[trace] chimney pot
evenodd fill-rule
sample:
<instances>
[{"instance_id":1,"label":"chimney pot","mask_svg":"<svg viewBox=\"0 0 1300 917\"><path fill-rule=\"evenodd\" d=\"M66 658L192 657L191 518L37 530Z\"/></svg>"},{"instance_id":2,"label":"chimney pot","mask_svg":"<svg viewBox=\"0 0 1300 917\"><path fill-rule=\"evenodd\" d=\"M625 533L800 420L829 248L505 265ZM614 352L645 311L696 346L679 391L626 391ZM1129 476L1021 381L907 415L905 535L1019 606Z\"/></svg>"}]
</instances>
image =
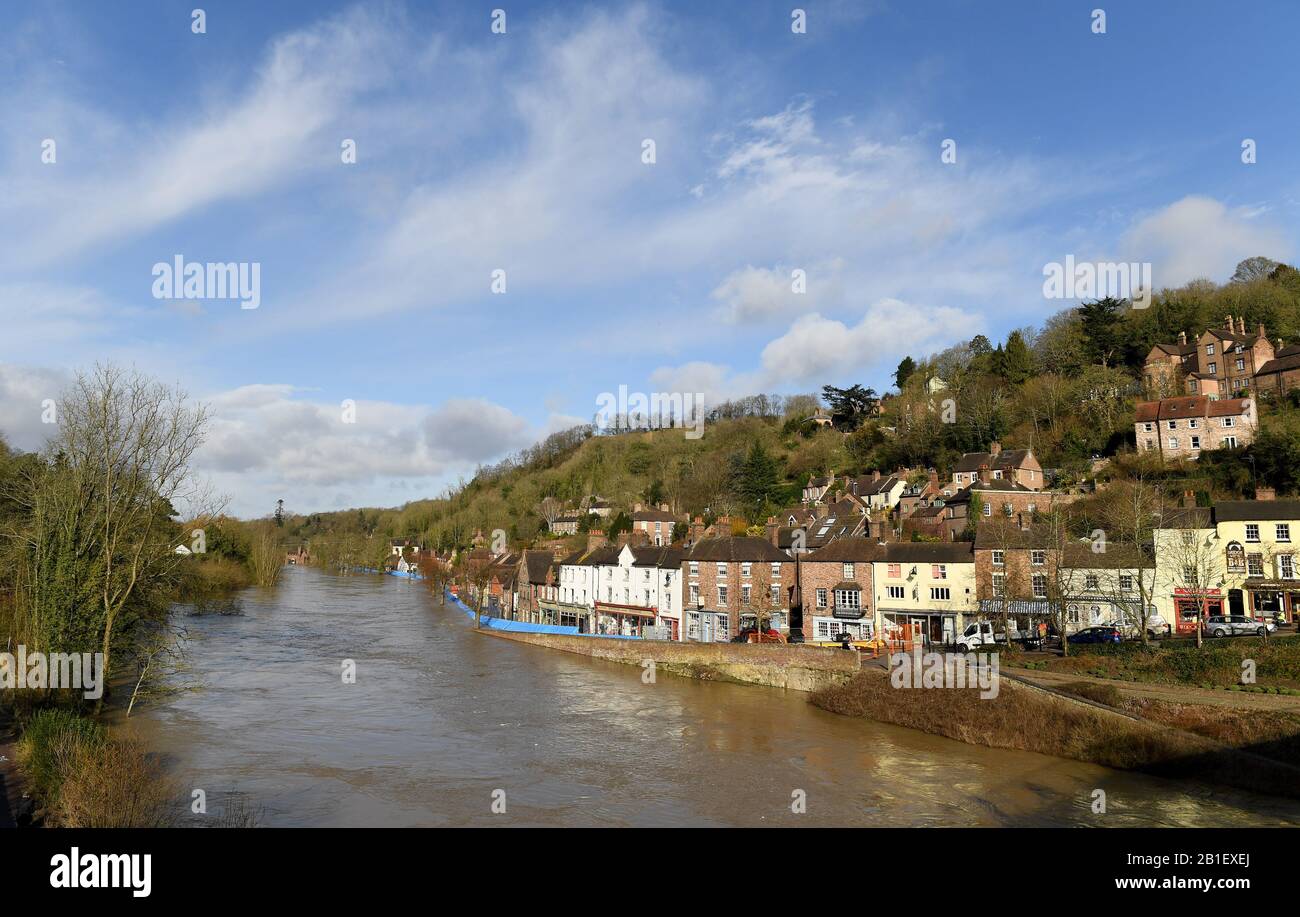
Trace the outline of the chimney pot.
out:
<instances>
[{"instance_id":1,"label":"chimney pot","mask_svg":"<svg viewBox=\"0 0 1300 917\"><path fill-rule=\"evenodd\" d=\"M1180 331L1179 336L1179 341L1180 345L1185 346L1187 342L1187 336L1185 331Z\"/></svg>"},{"instance_id":2,"label":"chimney pot","mask_svg":"<svg viewBox=\"0 0 1300 917\"><path fill-rule=\"evenodd\" d=\"M994 440L990 445L990 455L995 456L999 454L1001 450L1000 442Z\"/></svg>"}]
</instances>

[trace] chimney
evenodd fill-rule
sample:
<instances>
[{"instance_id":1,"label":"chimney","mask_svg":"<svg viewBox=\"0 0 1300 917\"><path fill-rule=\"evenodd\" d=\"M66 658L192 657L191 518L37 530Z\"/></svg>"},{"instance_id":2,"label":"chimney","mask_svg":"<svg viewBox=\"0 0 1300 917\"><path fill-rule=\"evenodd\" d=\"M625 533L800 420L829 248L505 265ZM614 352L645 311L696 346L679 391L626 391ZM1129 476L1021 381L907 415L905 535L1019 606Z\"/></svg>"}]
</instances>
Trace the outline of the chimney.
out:
<instances>
[{"instance_id":1,"label":"chimney","mask_svg":"<svg viewBox=\"0 0 1300 917\"><path fill-rule=\"evenodd\" d=\"M766 536L770 543L775 547L779 547L778 541L779 527L777 520L775 516L771 516L767 518L766 527Z\"/></svg>"},{"instance_id":2,"label":"chimney","mask_svg":"<svg viewBox=\"0 0 1300 917\"><path fill-rule=\"evenodd\" d=\"M834 498L833 502L837 503L843 500L845 496L844 491L837 489L834 493Z\"/></svg>"},{"instance_id":3,"label":"chimney","mask_svg":"<svg viewBox=\"0 0 1300 917\"><path fill-rule=\"evenodd\" d=\"M663 512L669 512L669 507L667 503L663 503L659 505L659 509Z\"/></svg>"},{"instance_id":4,"label":"chimney","mask_svg":"<svg viewBox=\"0 0 1300 917\"><path fill-rule=\"evenodd\" d=\"M881 477L881 474L879 470L873 470L872 475L872 479L873 483L879 481Z\"/></svg>"},{"instance_id":5,"label":"chimney","mask_svg":"<svg viewBox=\"0 0 1300 917\"><path fill-rule=\"evenodd\" d=\"M1228 315L1226 318L1226 331L1232 332L1235 330L1234 323L1232 316Z\"/></svg>"},{"instance_id":6,"label":"chimney","mask_svg":"<svg viewBox=\"0 0 1300 917\"><path fill-rule=\"evenodd\" d=\"M688 537L690 540L691 544L695 544L703 537L704 527L702 517L694 516L689 526Z\"/></svg>"},{"instance_id":7,"label":"chimney","mask_svg":"<svg viewBox=\"0 0 1300 917\"><path fill-rule=\"evenodd\" d=\"M1190 490L1186 490L1183 495L1182 502L1184 508L1194 508L1196 505L1195 493Z\"/></svg>"},{"instance_id":8,"label":"chimney","mask_svg":"<svg viewBox=\"0 0 1300 917\"><path fill-rule=\"evenodd\" d=\"M1255 499L1258 501L1272 501L1276 500L1276 489L1266 486L1257 486L1255 490Z\"/></svg>"},{"instance_id":9,"label":"chimney","mask_svg":"<svg viewBox=\"0 0 1300 917\"><path fill-rule=\"evenodd\" d=\"M979 471L979 477L981 482L985 484L989 484L992 477L990 468L986 465L981 465Z\"/></svg>"},{"instance_id":10,"label":"chimney","mask_svg":"<svg viewBox=\"0 0 1300 917\"><path fill-rule=\"evenodd\" d=\"M617 537L616 542L617 546L621 548L629 543L631 533L626 531L620 533Z\"/></svg>"},{"instance_id":11,"label":"chimney","mask_svg":"<svg viewBox=\"0 0 1300 917\"><path fill-rule=\"evenodd\" d=\"M1180 331L1179 336L1179 344L1182 346L1186 346L1187 342L1187 336L1185 331Z\"/></svg>"},{"instance_id":12,"label":"chimney","mask_svg":"<svg viewBox=\"0 0 1300 917\"><path fill-rule=\"evenodd\" d=\"M933 484L937 486L938 482L938 473L936 469L932 468L928 470L928 475L929 481Z\"/></svg>"},{"instance_id":13,"label":"chimney","mask_svg":"<svg viewBox=\"0 0 1300 917\"><path fill-rule=\"evenodd\" d=\"M1001 450L1001 446L999 442L993 441L990 445L989 451L991 456L995 456L999 454Z\"/></svg>"},{"instance_id":14,"label":"chimney","mask_svg":"<svg viewBox=\"0 0 1300 917\"><path fill-rule=\"evenodd\" d=\"M644 506L640 502L636 502L633 507L633 513L640 512Z\"/></svg>"},{"instance_id":15,"label":"chimney","mask_svg":"<svg viewBox=\"0 0 1300 917\"><path fill-rule=\"evenodd\" d=\"M589 531L587 541L587 551L603 546L607 543L607 539L603 530L599 529L593 529Z\"/></svg>"},{"instance_id":16,"label":"chimney","mask_svg":"<svg viewBox=\"0 0 1300 917\"><path fill-rule=\"evenodd\" d=\"M824 503L818 503L813 506L812 510L815 519L821 519L827 517L830 508Z\"/></svg>"},{"instance_id":17,"label":"chimney","mask_svg":"<svg viewBox=\"0 0 1300 917\"><path fill-rule=\"evenodd\" d=\"M1258 326L1257 330L1258 338L1266 340L1266 332L1265 325L1261 322ZM1244 332L1244 318L1243 320L1243 334Z\"/></svg>"}]
</instances>

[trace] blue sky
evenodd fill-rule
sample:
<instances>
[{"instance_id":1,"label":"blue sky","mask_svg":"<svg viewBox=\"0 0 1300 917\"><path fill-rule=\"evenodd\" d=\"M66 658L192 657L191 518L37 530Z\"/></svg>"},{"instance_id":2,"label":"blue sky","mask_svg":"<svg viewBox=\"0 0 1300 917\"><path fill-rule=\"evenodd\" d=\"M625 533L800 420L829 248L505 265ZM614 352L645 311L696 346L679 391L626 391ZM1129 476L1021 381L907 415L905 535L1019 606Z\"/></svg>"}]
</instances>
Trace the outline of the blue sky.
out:
<instances>
[{"instance_id":1,"label":"blue sky","mask_svg":"<svg viewBox=\"0 0 1300 917\"><path fill-rule=\"evenodd\" d=\"M1243 256L1294 257L1300 124L1292 114L1295 4L1184 2L806 2L807 34L791 33L791 3L207 3L206 34L190 31L192 2L0 4L0 432L25 449L41 444L40 404L75 370L108 358L180 383L215 412L199 468L243 515L264 514L280 496L296 511L399 503L426 495L550 431L590 417L601 391L702 391L711 399L757 391L795 392L860 381L884 390L900 357L1041 321L1067 304L1042 297L1043 264L1064 259L1152 261L1156 287L1204 276L1223 281ZM152 266L180 254L189 260L260 263L262 306L154 299ZM807 271L807 294L790 294L791 270ZM1242 139L1256 140L1258 162L1241 163ZM506 10L506 34L491 33L492 8ZM944 139L957 141L957 163L939 161ZM340 422L342 400L357 402L356 424ZM1090 12L1106 9L1106 34L1093 34ZM506 271L506 294L489 292L494 269ZM356 141L357 162L341 162L340 143ZM41 162L45 139L56 140L56 162ZM655 140L656 162L642 163L644 139Z\"/></svg>"}]
</instances>

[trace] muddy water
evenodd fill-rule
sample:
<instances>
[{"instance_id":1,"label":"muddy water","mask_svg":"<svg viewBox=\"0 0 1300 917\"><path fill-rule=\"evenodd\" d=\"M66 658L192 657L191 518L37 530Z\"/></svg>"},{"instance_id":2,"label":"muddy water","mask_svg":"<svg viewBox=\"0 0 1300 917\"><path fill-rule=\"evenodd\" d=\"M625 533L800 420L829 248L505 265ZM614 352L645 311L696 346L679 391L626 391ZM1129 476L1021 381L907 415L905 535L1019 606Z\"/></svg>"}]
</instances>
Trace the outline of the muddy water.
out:
<instances>
[{"instance_id":1,"label":"muddy water","mask_svg":"<svg viewBox=\"0 0 1300 917\"><path fill-rule=\"evenodd\" d=\"M194 668L204 686L136 714L130 721L151 746L164 752L185 788L204 788L213 813L229 798L243 798L265 825L355 826L520 825L1221 825L1300 824L1300 804L1204 786L1168 781L1026 753L977 748L895 727L840 717L814 708L799 694L660 676L654 685L643 684L638 669L485 637L454 607L440 607L420 584L389 577L339 577L291 567L276 590L250 590L241 596L242 614L187 617ZM1106 791L1108 815L1090 812L1092 790ZM345 685L341 673L343 659L356 660L356 683ZM806 793L807 814L791 813L792 792ZM496 790L504 790L505 814L491 811Z\"/></svg>"}]
</instances>

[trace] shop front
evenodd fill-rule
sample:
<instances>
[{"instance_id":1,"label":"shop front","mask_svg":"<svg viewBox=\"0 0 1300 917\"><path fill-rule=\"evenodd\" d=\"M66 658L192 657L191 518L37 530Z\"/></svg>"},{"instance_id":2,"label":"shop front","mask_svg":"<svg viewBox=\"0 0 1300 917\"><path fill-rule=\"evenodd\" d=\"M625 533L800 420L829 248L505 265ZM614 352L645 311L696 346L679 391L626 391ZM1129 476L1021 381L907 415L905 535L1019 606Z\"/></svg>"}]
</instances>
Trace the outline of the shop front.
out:
<instances>
[{"instance_id":1,"label":"shop front","mask_svg":"<svg viewBox=\"0 0 1300 917\"><path fill-rule=\"evenodd\" d=\"M958 615L953 612L922 609L894 610L881 608L885 632L901 630L903 625L911 625L911 633L921 636L926 644L950 645L955 644L958 631Z\"/></svg>"},{"instance_id":2,"label":"shop front","mask_svg":"<svg viewBox=\"0 0 1300 917\"><path fill-rule=\"evenodd\" d=\"M1244 589L1246 596L1245 611L1236 613L1244 613L1259 619L1272 621L1280 614L1284 623L1294 622L1297 608L1300 608L1300 585L1296 581L1280 580L1247 582Z\"/></svg>"},{"instance_id":3,"label":"shop front","mask_svg":"<svg viewBox=\"0 0 1300 917\"><path fill-rule=\"evenodd\" d=\"M1203 622L1211 616L1224 615L1224 597L1221 589L1196 589L1184 587L1176 587L1173 594L1175 632L1184 635L1196 633L1198 620Z\"/></svg>"}]
</instances>

